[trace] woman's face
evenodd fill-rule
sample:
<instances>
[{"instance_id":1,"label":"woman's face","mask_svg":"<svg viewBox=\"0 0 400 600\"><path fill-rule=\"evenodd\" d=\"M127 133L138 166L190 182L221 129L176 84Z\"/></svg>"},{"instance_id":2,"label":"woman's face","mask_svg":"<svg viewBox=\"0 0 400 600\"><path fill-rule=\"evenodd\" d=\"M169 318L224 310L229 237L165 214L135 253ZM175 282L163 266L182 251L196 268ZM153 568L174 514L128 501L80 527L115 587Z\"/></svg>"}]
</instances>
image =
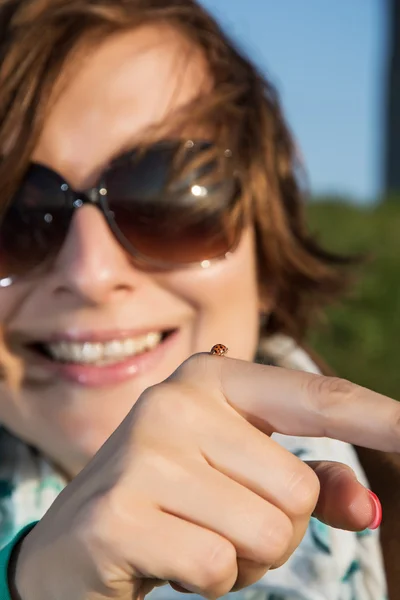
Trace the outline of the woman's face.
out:
<instances>
[{"instance_id":1,"label":"woman's face","mask_svg":"<svg viewBox=\"0 0 400 600\"><path fill-rule=\"evenodd\" d=\"M24 358L26 375L20 396L13 396L3 384L0 397L0 420L16 433L42 450L72 474L80 470L118 425L145 389L169 376L192 353L208 351L215 342L227 344L230 356L252 360L257 345L259 308L252 230L245 230L238 248L228 259L217 262L207 269L196 267L159 273L146 272L135 267L110 230L100 211L92 206L85 205L76 211L66 241L51 269L30 280L22 278L11 286L0 290L0 321L5 322L18 355ZM112 158L137 143L148 126L168 118L170 113L206 90L209 83L202 56L175 31L165 28L147 27L108 39L99 47L91 50L84 62L76 62L74 76L50 111L32 158L58 172L76 189L86 189ZM145 354L138 349L140 344L131 343L139 354L112 359L107 366L80 362L84 342L105 344L140 339L147 348ZM26 350L27 340L46 344L55 339L62 343L63 358L75 356L73 367ZM172 330L173 334L158 344L159 334Z\"/></svg>"}]
</instances>

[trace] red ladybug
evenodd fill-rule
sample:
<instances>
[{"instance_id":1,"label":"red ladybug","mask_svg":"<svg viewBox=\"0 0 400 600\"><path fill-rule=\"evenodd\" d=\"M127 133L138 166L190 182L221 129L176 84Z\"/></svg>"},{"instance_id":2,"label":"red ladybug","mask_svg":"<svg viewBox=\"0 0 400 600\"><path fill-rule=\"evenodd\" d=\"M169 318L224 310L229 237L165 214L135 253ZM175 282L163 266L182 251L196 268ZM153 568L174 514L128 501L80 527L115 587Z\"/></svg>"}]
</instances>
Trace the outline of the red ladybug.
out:
<instances>
[{"instance_id":1,"label":"red ladybug","mask_svg":"<svg viewBox=\"0 0 400 600\"><path fill-rule=\"evenodd\" d=\"M221 344L217 344L213 346L210 352L212 354L216 355L221 356L225 355L228 351L228 349L225 345Z\"/></svg>"}]
</instances>

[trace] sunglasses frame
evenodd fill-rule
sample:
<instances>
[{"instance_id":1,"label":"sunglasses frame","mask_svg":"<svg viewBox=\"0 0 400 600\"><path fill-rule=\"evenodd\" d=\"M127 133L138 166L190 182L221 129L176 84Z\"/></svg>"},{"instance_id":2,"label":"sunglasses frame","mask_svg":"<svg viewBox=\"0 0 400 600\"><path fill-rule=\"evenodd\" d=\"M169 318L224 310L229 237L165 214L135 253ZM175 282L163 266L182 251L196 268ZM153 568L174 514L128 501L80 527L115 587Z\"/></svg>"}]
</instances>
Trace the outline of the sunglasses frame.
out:
<instances>
[{"instance_id":1,"label":"sunglasses frame","mask_svg":"<svg viewBox=\"0 0 400 600\"><path fill-rule=\"evenodd\" d=\"M187 269L195 267L208 268L215 263L229 258L238 246L243 228L242 221L238 227L238 234L229 249L220 255L200 261L185 263L162 261L148 257L135 248L121 231L114 217L108 202L108 191L105 181L105 174L116 165L130 160L139 150L133 149L110 162L103 172L96 185L85 190L79 191L74 190L66 180L58 173L52 169L40 163L30 163L34 167L50 173L52 177L57 177L62 191L68 201L73 212L87 204L95 206L100 210L115 238L132 259L138 268L160 271L166 271L180 269ZM194 140L190 139L183 143L183 148L194 151L198 148L205 149L214 147L214 143L203 140ZM0 288L9 287L22 277L29 277L28 273L23 275L11 276L0 278ZM164 140L151 146L152 149L158 147L165 148L176 146L179 140ZM232 199L237 198L241 191L238 173L233 170L232 178L236 188ZM229 160L232 156L232 152L229 148L222 152L223 156Z\"/></svg>"}]
</instances>

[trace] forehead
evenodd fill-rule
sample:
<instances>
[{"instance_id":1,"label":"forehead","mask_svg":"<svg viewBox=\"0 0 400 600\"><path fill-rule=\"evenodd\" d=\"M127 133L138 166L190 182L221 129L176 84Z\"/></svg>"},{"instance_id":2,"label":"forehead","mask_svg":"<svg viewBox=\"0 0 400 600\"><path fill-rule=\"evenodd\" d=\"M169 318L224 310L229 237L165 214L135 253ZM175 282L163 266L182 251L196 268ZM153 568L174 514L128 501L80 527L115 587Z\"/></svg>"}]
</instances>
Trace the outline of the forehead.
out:
<instances>
[{"instance_id":1,"label":"forehead","mask_svg":"<svg viewBox=\"0 0 400 600\"><path fill-rule=\"evenodd\" d=\"M114 35L97 46L77 54L69 68L69 80L49 112L39 141L32 159L43 162L71 177L81 181L90 176L120 150L135 144L148 127L163 121L175 111L196 98L210 87L205 59L200 51L175 29L165 26L144 26L139 29Z\"/></svg>"}]
</instances>

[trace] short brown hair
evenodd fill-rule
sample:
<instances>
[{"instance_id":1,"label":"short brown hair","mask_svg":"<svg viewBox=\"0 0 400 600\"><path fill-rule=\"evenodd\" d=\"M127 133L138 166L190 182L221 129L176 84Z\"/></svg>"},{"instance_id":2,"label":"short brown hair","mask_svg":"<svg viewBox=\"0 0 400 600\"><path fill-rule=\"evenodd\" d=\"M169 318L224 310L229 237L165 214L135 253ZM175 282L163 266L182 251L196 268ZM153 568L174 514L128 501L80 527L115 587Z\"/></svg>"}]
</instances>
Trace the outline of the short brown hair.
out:
<instances>
[{"instance_id":1,"label":"short brown hair","mask_svg":"<svg viewBox=\"0 0 400 600\"><path fill-rule=\"evenodd\" d=\"M273 86L239 50L207 12L194 0L3 0L0 9L0 64L1 84L0 107L0 149L2 156L0 167L0 196L4 202L11 197L26 169L38 136L52 90L61 70L67 63L71 53L81 41L150 23L166 23L179 28L204 53L212 77L213 89L207 98L199 99L190 112L192 120L195 109L196 118L210 121L221 137L229 135L229 143L235 147L246 195L249 199L256 237L260 298L267 297L272 283L276 300L275 307L262 332L266 334L281 332L300 340L320 308L344 289L343 272L337 268L347 261L323 250L309 235L305 222L300 165L291 134L285 121L277 94Z\"/></svg>"}]
</instances>

